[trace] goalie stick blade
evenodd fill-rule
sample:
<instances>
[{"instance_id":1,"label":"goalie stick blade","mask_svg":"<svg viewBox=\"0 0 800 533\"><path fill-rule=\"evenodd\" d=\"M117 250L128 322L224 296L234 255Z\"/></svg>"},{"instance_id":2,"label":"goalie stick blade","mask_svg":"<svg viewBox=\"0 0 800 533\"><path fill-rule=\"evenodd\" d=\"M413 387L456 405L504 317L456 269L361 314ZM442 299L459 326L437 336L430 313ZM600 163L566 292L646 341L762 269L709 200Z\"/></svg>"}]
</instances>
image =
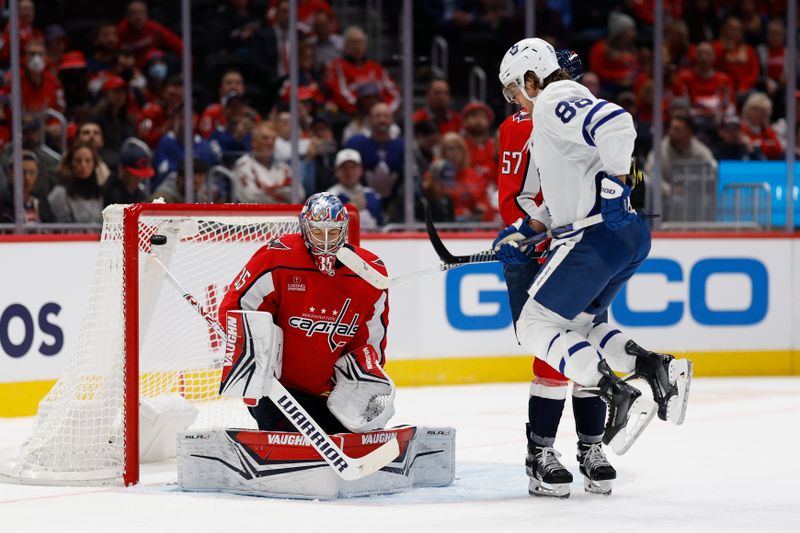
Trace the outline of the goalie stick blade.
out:
<instances>
[{"instance_id":1,"label":"goalie stick blade","mask_svg":"<svg viewBox=\"0 0 800 533\"><path fill-rule=\"evenodd\" d=\"M338 260L353 271L353 272L373 286L379 289L384 290L392 286L392 280L379 272L373 268L350 248L343 246L338 250L336 255Z\"/></svg>"},{"instance_id":2,"label":"goalie stick blade","mask_svg":"<svg viewBox=\"0 0 800 533\"><path fill-rule=\"evenodd\" d=\"M437 273L463 266L463 264L448 265L444 264L391 278L385 276L372 267L369 263L359 256L353 251L346 247L341 247L337 253L337 258L341 263L349 268L357 275L374 287L381 290L385 290L400 284L419 279L428 275Z\"/></svg>"},{"instance_id":3,"label":"goalie stick blade","mask_svg":"<svg viewBox=\"0 0 800 533\"><path fill-rule=\"evenodd\" d=\"M355 480L365 477L378 471L396 459L400 453L399 444L395 438L377 449L362 457L357 459L350 458L350 462L353 467L352 472L348 470L340 473L342 479L349 480Z\"/></svg>"}]
</instances>

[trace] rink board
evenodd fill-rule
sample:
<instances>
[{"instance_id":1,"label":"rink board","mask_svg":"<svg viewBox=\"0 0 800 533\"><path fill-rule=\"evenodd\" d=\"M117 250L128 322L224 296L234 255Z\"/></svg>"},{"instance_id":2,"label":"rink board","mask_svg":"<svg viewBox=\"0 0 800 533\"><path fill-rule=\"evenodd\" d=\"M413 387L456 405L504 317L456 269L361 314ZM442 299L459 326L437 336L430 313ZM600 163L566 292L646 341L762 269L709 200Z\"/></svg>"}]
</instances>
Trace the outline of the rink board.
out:
<instances>
[{"instance_id":1,"label":"rink board","mask_svg":"<svg viewBox=\"0 0 800 533\"><path fill-rule=\"evenodd\" d=\"M611 318L645 346L692 357L697 376L800 375L800 238L777 234L746 235L664 236L655 239L650 257L611 306ZM530 380L531 357L516 343L501 268L497 262L467 266L397 287L390 293L389 371L399 385L420 385ZM4 266L0 287L0 417L33 414L38 401L65 368L76 339L98 248L97 240L69 238L25 241L19 238L0 238L0 261ZM406 234L397 236L364 237L362 244L381 256L394 276L437 265L437 259L424 234ZM456 254L484 250L491 241L491 234L464 234L444 241Z\"/></svg>"}]
</instances>

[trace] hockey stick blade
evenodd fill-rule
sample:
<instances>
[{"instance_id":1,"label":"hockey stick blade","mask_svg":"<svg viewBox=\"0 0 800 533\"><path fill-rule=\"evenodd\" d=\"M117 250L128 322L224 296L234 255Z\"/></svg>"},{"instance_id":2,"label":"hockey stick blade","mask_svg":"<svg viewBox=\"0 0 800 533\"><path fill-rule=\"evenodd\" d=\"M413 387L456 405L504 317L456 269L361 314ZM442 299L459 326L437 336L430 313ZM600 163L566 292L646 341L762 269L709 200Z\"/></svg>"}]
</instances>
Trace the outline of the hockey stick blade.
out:
<instances>
[{"instance_id":1,"label":"hockey stick blade","mask_svg":"<svg viewBox=\"0 0 800 533\"><path fill-rule=\"evenodd\" d=\"M342 451L319 426L277 379L272 376L269 397L299 431L305 435L311 445L342 479L350 481L362 478L382 468L394 460L399 454L399 447L395 438L362 458L353 458L345 455ZM150 255L149 260L161 268L172 286L221 338L226 338L225 331L213 315L188 291L157 257ZM301 416L303 421L297 421Z\"/></svg>"},{"instance_id":2,"label":"hockey stick blade","mask_svg":"<svg viewBox=\"0 0 800 533\"><path fill-rule=\"evenodd\" d=\"M353 458L345 455L332 441L316 422L274 376L271 381L270 392L268 397L308 440L326 462L346 481L350 481L362 478L379 470L395 459L399 454L399 447L396 438L389 441L361 458Z\"/></svg>"},{"instance_id":3,"label":"hockey stick blade","mask_svg":"<svg viewBox=\"0 0 800 533\"><path fill-rule=\"evenodd\" d=\"M444 245L435 228L429 202L423 197L419 198L423 204L425 217L426 229L430 241L439 258L446 264L463 263L468 261L460 260L458 256L454 256ZM467 256L460 256L462 259Z\"/></svg>"}]
</instances>

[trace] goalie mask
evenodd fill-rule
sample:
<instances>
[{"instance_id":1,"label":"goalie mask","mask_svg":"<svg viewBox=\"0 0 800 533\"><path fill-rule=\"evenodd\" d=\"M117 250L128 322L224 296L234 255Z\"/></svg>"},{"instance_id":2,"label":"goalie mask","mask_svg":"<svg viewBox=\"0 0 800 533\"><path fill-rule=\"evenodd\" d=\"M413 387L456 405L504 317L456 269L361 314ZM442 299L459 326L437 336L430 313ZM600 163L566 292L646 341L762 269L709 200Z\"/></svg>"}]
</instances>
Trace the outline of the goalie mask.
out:
<instances>
[{"instance_id":1,"label":"goalie mask","mask_svg":"<svg viewBox=\"0 0 800 533\"><path fill-rule=\"evenodd\" d=\"M337 251L346 243L349 218L347 211L337 196L329 193L317 193L307 199L299 216L300 229L306 245L320 271L333 275Z\"/></svg>"},{"instance_id":2,"label":"goalie mask","mask_svg":"<svg viewBox=\"0 0 800 533\"><path fill-rule=\"evenodd\" d=\"M520 89L521 95L532 103L535 101L535 97L530 97L525 90L525 74L531 70L541 81L560 68L555 51L550 44L540 38L527 38L518 42L509 48L502 60L498 77L503 89L503 93L508 103L515 103L515 88Z\"/></svg>"}]
</instances>

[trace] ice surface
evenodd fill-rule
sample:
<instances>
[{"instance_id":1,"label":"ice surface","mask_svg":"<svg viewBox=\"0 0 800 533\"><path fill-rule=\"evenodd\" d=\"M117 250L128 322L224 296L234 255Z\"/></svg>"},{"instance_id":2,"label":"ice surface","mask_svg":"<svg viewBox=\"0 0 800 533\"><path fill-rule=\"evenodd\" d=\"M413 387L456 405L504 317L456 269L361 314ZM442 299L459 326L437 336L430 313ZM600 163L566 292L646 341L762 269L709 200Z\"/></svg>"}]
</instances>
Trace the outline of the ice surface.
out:
<instances>
[{"instance_id":1,"label":"ice surface","mask_svg":"<svg viewBox=\"0 0 800 533\"><path fill-rule=\"evenodd\" d=\"M174 464L144 465L142 484L131 488L65 488L0 484L0 532L240 532L280 533L287 532L466 532L615 532L800 531L800 378L694 379L686 423L678 427L655 419L625 457L608 456L620 474L611 497L585 494L574 457L576 435L571 411L567 406L556 445L575 478L569 500L550 500L528 496L523 461L525 451L524 426L527 409L527 384L513 384L399 389L395 422L457 427L457 481L447 488L418 489L395 495L328 502L279 500L216 494L181 493L175 486ZM19 444L28 432L32 419L0 419L0 447Z\"/></svg>"}]
</instances>

